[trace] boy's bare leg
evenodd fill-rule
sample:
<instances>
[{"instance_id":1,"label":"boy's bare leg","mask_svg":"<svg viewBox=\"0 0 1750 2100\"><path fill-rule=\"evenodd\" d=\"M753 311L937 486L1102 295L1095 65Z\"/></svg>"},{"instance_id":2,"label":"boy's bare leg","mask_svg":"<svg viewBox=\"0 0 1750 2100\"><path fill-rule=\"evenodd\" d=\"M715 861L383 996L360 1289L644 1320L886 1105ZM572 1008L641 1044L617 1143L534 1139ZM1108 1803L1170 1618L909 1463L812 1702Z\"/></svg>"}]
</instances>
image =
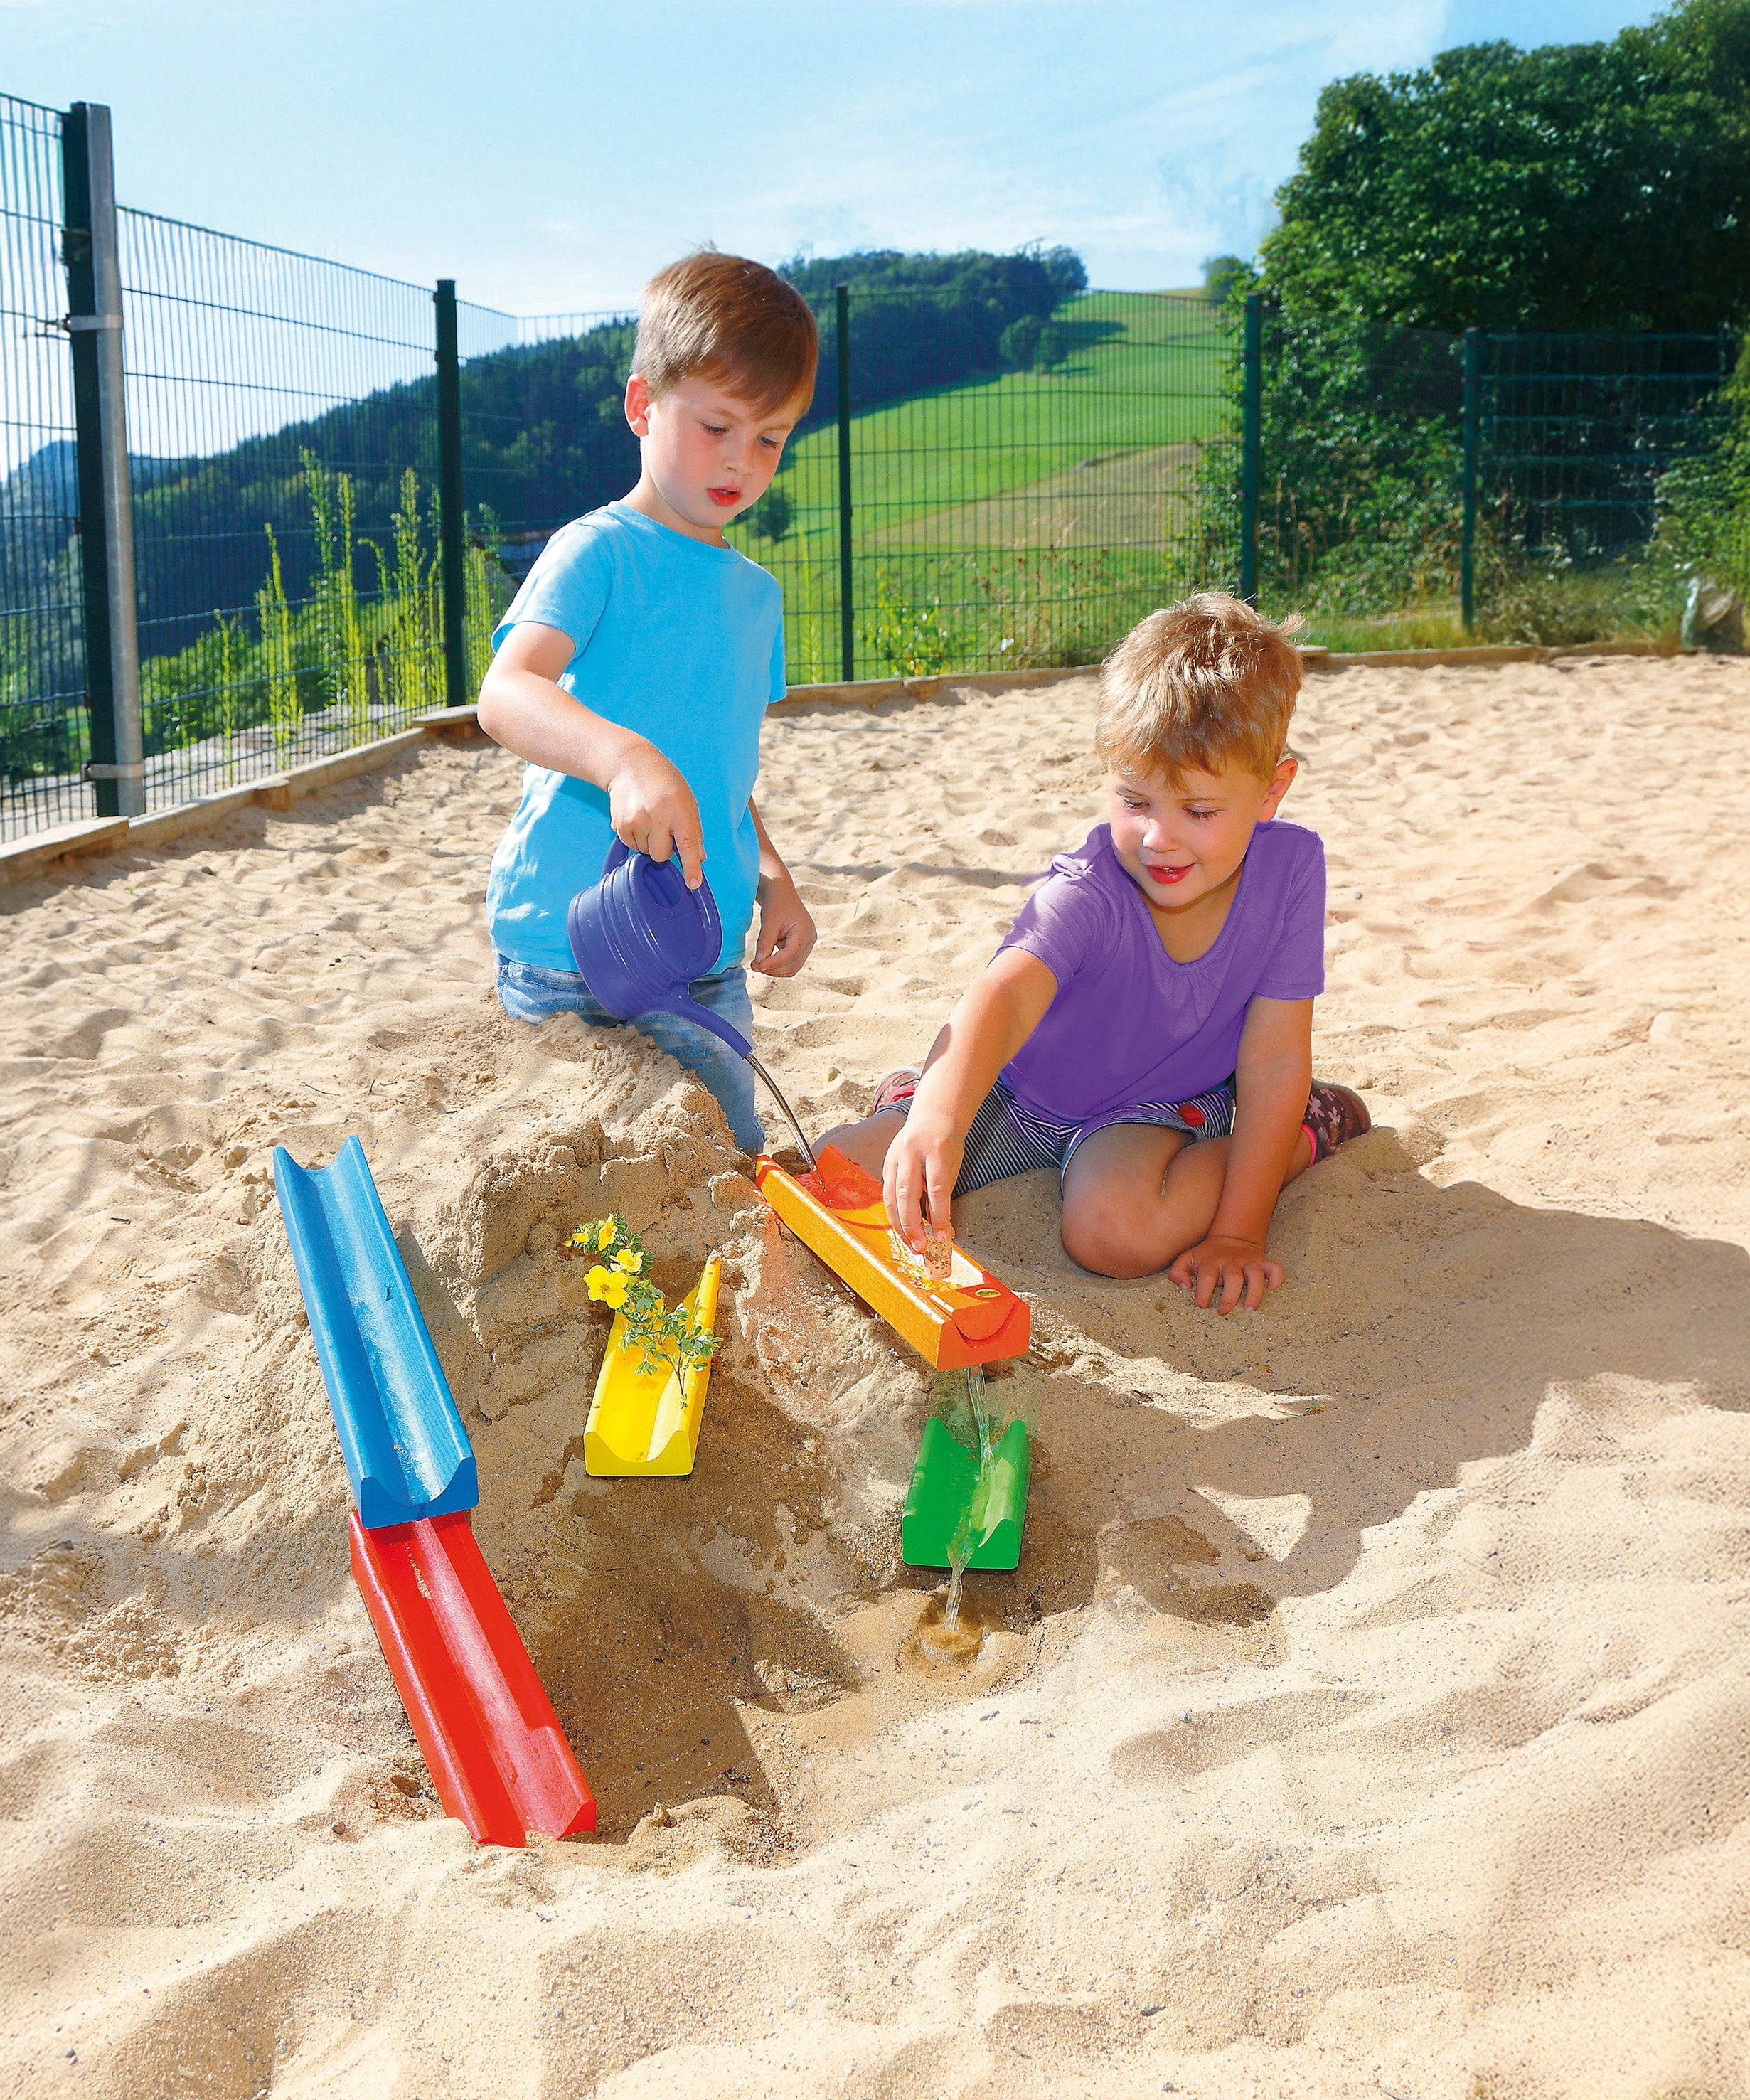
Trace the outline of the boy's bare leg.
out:
<instances>
[{"instance_id":1,"label":"boy's bare leg","mask_svg":"<svg viewBox=\"0 0 1750 2100\"><path fill-rule=\"evenodd\" d=\"M831 1144L879 1181L882 1179L887 1151L906 1119L902 1111L887 1109L854 1123L839 1126L826 1133L816 1144L817 1152Z\"/></svg>"},{"instance_id":2,"label":"boy's bare leg","mask_svg":"<svg viewBox=\"0 0 1750 2100\"><path fill-rule=\"evenodd\" d=\"M1134 1278L1157 1273L1206 1237L1219 1203L1231 1141L1225 1138L1193 1144L1183 1132L1147 1124L1108 1125L1085 1140L1074 1154L1065 1177L1061 1238L1066 1253L1083 1268L1115 1277ZM1304 1141L1297 1144L1283 1183L1294 1178L1310 1162Z\"/></svg>"}]
</instances>

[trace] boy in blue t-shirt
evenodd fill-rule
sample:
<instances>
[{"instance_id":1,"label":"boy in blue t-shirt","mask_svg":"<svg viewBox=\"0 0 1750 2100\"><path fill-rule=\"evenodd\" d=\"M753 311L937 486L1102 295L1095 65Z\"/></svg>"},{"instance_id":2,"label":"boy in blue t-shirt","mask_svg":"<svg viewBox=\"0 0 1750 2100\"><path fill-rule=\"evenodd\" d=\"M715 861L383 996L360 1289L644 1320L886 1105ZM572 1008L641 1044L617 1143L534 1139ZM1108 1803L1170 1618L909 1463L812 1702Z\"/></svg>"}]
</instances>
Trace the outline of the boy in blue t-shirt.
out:
<instances>
[{"instance_id":1,"label":"boy in blue t-shirt","mask_svg":"<svg viewBox=\"0 0 1750 2100\"><path fill-rule=\"evenodd\" d=\"M763 715L784 694L782 596L775 578L725 544L721 527L765 493L791 431L811 401L818 349L813 316L795 288L757 262L704 249L665 268L646 287L624 413L641 443L642 473L630 495L572 522L549 540L507 611L478 699L481 729L528 761L518 807L494 855L487 897L501 1003L511 1016L535 1023L561 1011L615 1026L575 969L565 923L571 898L597 881L614 836L659 860L677 854L689 887L698 888L706 862L725 938L713 973L692 986L693 995L751 1038L752 1014L741 960L756 902L760 917L752 966L770 977L794 976L815 944L815 927L752 802ZM651 1013L636 1024L711 1089L745 1149L763 1145L749 1065L713 1035L672 1016Z\"/></svg>"}]
</instances>

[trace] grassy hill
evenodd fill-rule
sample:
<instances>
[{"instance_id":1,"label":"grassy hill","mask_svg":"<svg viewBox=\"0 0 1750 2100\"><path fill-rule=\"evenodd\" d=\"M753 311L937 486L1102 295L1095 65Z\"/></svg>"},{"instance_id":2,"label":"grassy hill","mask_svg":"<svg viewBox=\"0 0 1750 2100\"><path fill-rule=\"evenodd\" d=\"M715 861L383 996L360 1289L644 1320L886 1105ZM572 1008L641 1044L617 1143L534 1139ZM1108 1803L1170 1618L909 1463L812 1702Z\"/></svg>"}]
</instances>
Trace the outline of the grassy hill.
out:
<instances>
[{"instance_id":1,"label":"grassy hill","mask_svg":"<svg viewBox=\"0 0 1750 2100\"><path fill-rule=\"evenodd\" d=\"M853 532L860 673L1086 659L1158 598L1175 540L1187 523L1190 473L1201 444L1231 423L1226 377L1232 351L1212 308L1196 295L1087 293L1059 307L1065 358L1054 370L1012 371L929 390L853 417L852 429ZM730 536L784 584L793 680L801 682L839 675L837 431L813 428L793 443L778 483L791 505L788 531L776 543L743 524Z\"/></svg>"},{"instance_id":2,"label":"grassy hill","mask_svg":"<svg viewBox=\"0 0 1750 2100\"><path fill-rule=\"evenodd\" d=\"M1075 467L1080 460L1196 441L1223 427L1225 348L1213 310L1200 299L1148 293L1087 293L1066 302L1059 315L1071 343L1068 360L1059 372L1010 372L925 392L853 417L853 526L860 539L928 514L1019 490ZM800 530L837 532L837 429L813 428L795 443L782 473Z\"/></svg>"}]
</instances>

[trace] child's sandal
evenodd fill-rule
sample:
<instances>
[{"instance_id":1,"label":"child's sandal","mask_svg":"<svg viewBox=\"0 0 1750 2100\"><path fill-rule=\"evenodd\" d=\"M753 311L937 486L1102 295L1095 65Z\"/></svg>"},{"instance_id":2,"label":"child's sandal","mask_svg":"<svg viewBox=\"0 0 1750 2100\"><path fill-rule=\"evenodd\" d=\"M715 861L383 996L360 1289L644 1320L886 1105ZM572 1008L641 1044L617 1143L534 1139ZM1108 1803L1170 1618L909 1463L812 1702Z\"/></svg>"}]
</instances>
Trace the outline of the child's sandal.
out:
<instances>
[{"instance_id":1,"label":"child's sandal","mask_svg":"<svg viewBox=\"0 0 1750 2100\"><path fill-rule=\"evenodd\" d=\"M910 1101L915 1093L921 1075L917 1070L909 1068L901 1068L888 1074L877 1088L867 1113L871 1115Z\"/></svg>"},{"instance_id":2,"label":"child's sandal","mask_svg":"<svg viewBox=\"0 0 1750 2100\"><path fill-rule=\"evenodd\" d=\"M1362 1098L1352 1090L1337 1083L1315 1081L1311 1088L1303 1127L1308 1139L1311 1164L1324 1159L1341 1145L1371 1129L1371 1116Z\"/></svg>"}]
</instances>

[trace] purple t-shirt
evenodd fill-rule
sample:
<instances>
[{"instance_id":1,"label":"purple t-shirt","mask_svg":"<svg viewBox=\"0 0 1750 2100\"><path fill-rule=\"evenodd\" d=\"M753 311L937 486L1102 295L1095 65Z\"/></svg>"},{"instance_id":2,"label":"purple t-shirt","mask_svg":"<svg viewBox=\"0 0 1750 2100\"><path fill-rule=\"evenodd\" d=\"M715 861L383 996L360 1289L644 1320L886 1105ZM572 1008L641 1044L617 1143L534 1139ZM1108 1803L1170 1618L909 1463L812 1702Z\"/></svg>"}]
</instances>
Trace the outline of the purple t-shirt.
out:
<instances>
[{"instance_id":1,"label":"purple t-shirt","mask_svg":"<svg viewBox=\"0 0 1750 2100\"><path fill-rule=\"evenodd\" d=\"M1002 946L1020 948L1046 964L1058 990L1038 1028L1001 1075L1023 1107L1056 1121L1087 1123L1129 1105L1179 1103L1219 1084L1233 1073L1247 1005L1254 995L1286 1000L1314 998L1324 990L1325 858L1321 840L1307 828L1274 819L1254 828L1228 917L1212 946L1194 962L1179 964L1166 954L1144 897L1117 858L1108 824L1096 827L1080 849L1056 857L1046 879L1023 906Z\"/></svg>"}]
</instances>

